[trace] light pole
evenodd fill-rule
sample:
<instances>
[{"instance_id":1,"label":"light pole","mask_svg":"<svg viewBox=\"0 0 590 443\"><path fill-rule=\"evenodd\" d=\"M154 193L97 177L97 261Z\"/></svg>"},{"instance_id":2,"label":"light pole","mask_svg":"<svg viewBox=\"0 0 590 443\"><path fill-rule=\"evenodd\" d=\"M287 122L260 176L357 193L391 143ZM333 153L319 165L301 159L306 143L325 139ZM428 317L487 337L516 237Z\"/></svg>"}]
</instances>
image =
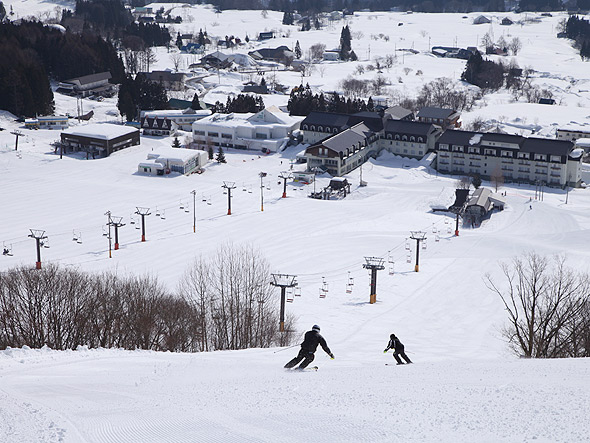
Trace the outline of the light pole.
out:
<instances>
[{"instance_id":1,"label":"light pole","mask_svg":"<svg viewBox=\"0 0 590 443\"><path fill-rule=\"evenodd\" d=\"M285 308L285 298L286 288L290 288L296 286L297 284L295 275L280 274L276 274L272 274L272 280L270 284L276 287L280 287L281 289L280 319L280 332L284 332Z\"/></svg>"},{"instance_id":2,"label":"light pole","mask_svg":"<svg viewBox=\"0 0 590 443\"><path fill-rule=\"evenodd\" d=\"M263 178L267 176L267 173L265 172L260 172L259 174L260 178L260 182L261 198L261 211L264 211L264 207L263 190L264 189Z\"/></svg>"},{"instance_id":3,"label":"light pole","mask_svg":"<svg viewBox=\"0 0 590 443\"><path fill-rule=\"evenodd\" d=\"M228 182L224 181L224 183L222 187L226 189L227 190L228 198L228 210L227 215L231 215L231 190L236 188L235 183L236 182Z\"/></svg>"},{"instance_id":4,"label":"light pole","mask_svg":"<svg viewBox=\"0 0 590 443\"><path fill-rule=\"evenodd\" d=\"M196 233L196 190L192 190L191 193L193 196L193 232Z\"/></svg>"},{"instance_id":5,"label":"light pole","mask_svg":"<svg viewBox=\"0 0 590 443\"><path fill-rule=\"evenodd\" d=\"M41 240L46 239L45 232L44 230L40 230L30 229L31 234L28 236L35 239L36 240L37 258L36 265L36 269L41 269L41 254L40 250L41 246Z\"/></svg>"},{"instance_id":6,"label":"light pole","mask_svg":"<svg viewBox=\"0 0 590 443\"><path fill-rule=\"evenodd\" d=\"M370 291L370 304L376 303L377 274L377 271L385 269L384 264L383 266L384 259L377 257L365 257L366 262L362 267L371 271Z\"/></svg>"},{"instance_id":7,"label":"light pole","mask_svg":"<svg viewBox=\"0 0 590 443\"><path fill-rule=\"evenodd\" d=\"M417 231L413 231L412 230L410 239L411 238L417 241L416 253L416 257L415 272L419 272L419 258L420 242L425 240L426 238L426 234L425 232Z\"/></svg>"},{"instance_id":8,"label":"light pole","mask_svg":"<svg viewBox=\"0 0 590 443\"><path fill-rule=\"evenodd\" d=\"M107 217L108 234L109 248L109 258L112 258L112 243L111 238L112 240L111 231L112 221L111 216L111 212L107 211L104 215L108 216Z\"/></svg>"},{"instance_id":9,"label":"light pole","mask_svg":"<svg viewBox=\"0 0 590 443\"><path fill-rule=\"evenodd\" d=\"M141 207L136 207L137 211L135 213L141 216L142 226L142 234L141 241L145 243L145 216L151 215L150 210L149 208Z\"/></svg>"}]
</instances>

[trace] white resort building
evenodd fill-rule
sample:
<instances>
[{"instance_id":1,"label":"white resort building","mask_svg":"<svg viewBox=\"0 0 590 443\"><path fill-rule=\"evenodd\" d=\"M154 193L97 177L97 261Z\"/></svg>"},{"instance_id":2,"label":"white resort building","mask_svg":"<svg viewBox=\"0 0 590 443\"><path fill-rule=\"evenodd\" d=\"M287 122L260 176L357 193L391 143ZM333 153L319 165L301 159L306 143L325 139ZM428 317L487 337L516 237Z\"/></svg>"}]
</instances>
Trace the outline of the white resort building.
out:
<instances>
[{"instance_id":1,"label":"white resort building","mask_svg":"<svg viewBox=\"0 0 590 443\"><path fill-rule=\"evenodd\" d=\"M194 122L192 126L194 142L202 149L207 149L211 146L216 147L230 147L239 149L260 150L264 152L276 152L286 145L291 135L298 130L303 117L291 116L272 106L256 113L237 113L223 114L217 113Z\"/></svg>"}]
</instances>

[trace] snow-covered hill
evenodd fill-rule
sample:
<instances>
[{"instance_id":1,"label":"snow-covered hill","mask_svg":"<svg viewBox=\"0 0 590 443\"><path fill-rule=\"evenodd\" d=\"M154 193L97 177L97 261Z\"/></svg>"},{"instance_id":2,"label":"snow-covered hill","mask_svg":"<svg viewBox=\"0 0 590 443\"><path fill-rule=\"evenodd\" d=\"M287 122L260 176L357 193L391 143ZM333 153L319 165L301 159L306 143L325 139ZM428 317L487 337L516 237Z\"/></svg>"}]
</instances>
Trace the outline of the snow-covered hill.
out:
<instances>
[{"instance_id":1,"label":"snow-covered hill","mask_svg":"<svg viewBox=\"0 0 590 443\"><path fill-rule=\"evenodd\" d=\"M152 150L171 145L171 138L143 137L140 145L91 162L71 155L60 160L51 147L59 132L25 130L6 112L0 114L0 130L1 243L10 246L14 255L0 257L0 270L35 263L35 246L28 229L45 229L51 248L42 250L42 259L92 272L104 270L157 276L171 291L196 255L212 256L221 243L252 244L270 262L274 272L296 274L303 295L286 308L297 317L296 327L303 332L317 322L337 358L333 362L318 350L318 373L287 373L281 368L298 350L261 349L191 355L117 350L0 350L0 441L137 442L158 441L382 441L509 442L520 441L589 441L590 369L589 360L525 361L510 354L500 332L506 318L501 302L482 283L486 273L501 282L500 264L527 250L543 254L565 253L571 266L586 272L590 246L590 194L584 189L565 190L545 189L543 200L536 200L534 187L505 186L507 207L476 229L461 227L459 237L454 236L454 220L443 213L432 213L431 207L452 204L457 177L440 176L425 163L384 154L362 168L367 187L359 188L359 170L349 175L353 193L342 201L320 201L307 198L314 186L290 183L284 200L277 174L288 169L302 147L271 155L229 150L226 165L210 164L202 175L155 177L137 175L137 166ZM559 13L509 30L523 39L522 65L532 65L561 91L562 106L514 104L502 93L487 97L485 105L464 116L464 121L480 116L508 123L504 126L550 135L556 124L588 121L588 71L567 41L554 38ZM443 74L458 79L465 61L438 59L426 53L429 44L472 45L491 26L477 27L460 15L361 13L348 21L357 36L352 46L362 59L392 53L392 46L416 48L420 54L407 55L385 75L398 82L400 92L414 92L421 84ZM227 11L217 15L204 6L181 9L195 18L181 26L238 35L282 27L279 14L270 12L267 19L252 11ZM136 206L150 207L145 244L131 223L120 230L121 249L108 258L108 243L101 233L109 210L127 223ZM335 89L340 79L355 70L354 64L331 63L308 78L290 72L276 73L282 83L293 84L302 80L325 90ZM342 22L325 31L301 33L292 28L291 36L274 40L272 45L299 41L304 49L319 41L336 46ZM394 260L394 275L387 269L378 273L377 304L369 304L369 277L362 265L368 255ZM382 352L392 331L400 337L416 364L402 367L384 365L393 359ZM118 121L114 98L102 102L84 101L84 111L95 110L95 121ZM405 246L411 231L426 231L428 248L420 251L420 272L414 272L415 243L411 243L410 263ZM236 182L231 216L227 216L227 197L220 188L224 180ZM56 94L57 113L75 113L76 101ZM196 190L197 233L193 233L193 215L178 208L192 202L191 190ZM259 174L265 171L264 212L260 211ZM238 74L210 78L233 86L241 80ZM287 95L265 96L266 104L286 104ZM166 50L161 49L157 68L169 67ZM25 131L15 152L13 129ZM330 287L326 299L318 296L324 279ZM380 33L391 35L390 42L370 38ZM355 281L351 295L345 291L349 276ZM327 185L330 177L318 177L317 188ZM72 241L73 231L82 233L82 244ZM494 21L496 35L504 31ZM167 217L155 217L156 208Z\"/></svg>"}]
</instances>

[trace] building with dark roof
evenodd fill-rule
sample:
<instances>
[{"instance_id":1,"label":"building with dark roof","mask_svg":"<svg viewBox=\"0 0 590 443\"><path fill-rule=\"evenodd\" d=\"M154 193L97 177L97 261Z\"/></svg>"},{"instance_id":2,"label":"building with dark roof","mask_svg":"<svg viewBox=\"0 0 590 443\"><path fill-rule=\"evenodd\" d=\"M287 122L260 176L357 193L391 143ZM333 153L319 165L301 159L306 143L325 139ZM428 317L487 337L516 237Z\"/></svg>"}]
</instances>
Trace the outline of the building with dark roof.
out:
<instances>
[{"instance_id":1,"label":"building with dark roof","mask_svg":"<svg viewBox=\"0 0 590 443\"><path fill-rule=\"evenodd\" d=\"M86 97L92 95L103 95L107 96L112 94L115 90L115 85L108 83L112 76L110 72L106 71L106 72L97 73L66 80L59 83L57 91L68 94L79 95Z\"/></svg>"},{"instance_id":2,"label":"building with dark roof","mask_svg":"<svg viewBox=\"0 0 590 443\"><path fill-rule=\"evenodd\" d=\"M478 133L466 131L446 130L434 145L437 155L437 168L438 172L462 175L478 175L485 179L500 178L507 182L541 183L556 187L577 186L581 183L581 153L574 149L574 142L551 139L529 138L515 135L488 133Z\"/></svg>"},{"instance_id":3,"label":"building with dark roof","mask_svg":"<svg viewBox=\"0 0 590 443\"><path fill-rule=\"evenodd\" d=\"M352 127L344 130L334 135L307 148L305 152L308 170L322 169L334 176L341 176L351 171L362 164L375 152L378 136L363 123L358 123Z\"/></svg>"},{"instance_id":4,"label":"building with dark roof","mask_svg":"<svg viewBox=\"0 0 590 443\"><path fill-rule=\"evenodd\" d=\"M420 109L417 115L417 120L421 122L432 123L442 127L443 129L450 128L458 128L461 126L460 117L460 113L451 109L432 107L425 107Z\"/></svg>"}]
</instances>

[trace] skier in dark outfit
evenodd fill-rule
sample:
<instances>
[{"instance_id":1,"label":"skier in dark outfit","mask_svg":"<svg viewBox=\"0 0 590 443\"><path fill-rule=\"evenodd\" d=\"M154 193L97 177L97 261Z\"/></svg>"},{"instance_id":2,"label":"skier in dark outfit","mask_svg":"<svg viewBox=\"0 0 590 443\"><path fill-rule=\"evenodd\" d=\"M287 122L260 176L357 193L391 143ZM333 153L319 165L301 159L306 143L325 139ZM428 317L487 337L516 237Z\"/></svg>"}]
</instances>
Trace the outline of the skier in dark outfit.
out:
<instances>
[{"instance_id":1,"label":"skier in dark outfit","mask_svg":"<svg viewBox=\"0 0 590 443\"><path fill-rule=\"evenodd\" d=\"M404 353L404 345L400 341L394 334L390 334L390 340L387 347L384 351L385 354L390 348L394 350L393 356L396 360L398 365L404 364L400 358L400 356L408 363L412 363L408 356Z\"/></svg>"},{"instance_id":2,"label":"skier in dark outfit","mask_svg":"<svg viewBox=\"0 0 590 443\"><path fill-rule=\"evenodd\" d=\"M319 334L320 328L318 325L314 325L310 331L306 332L298 355L284 366L286 368L292 368L298 364L302 360L303 360L299 366L295 369L305 369L314 359L314 354L317 348L318 344L321 345L322 349L334 360L334 356L331 352L324 338Z\"/></svg>"}]
</instances>

